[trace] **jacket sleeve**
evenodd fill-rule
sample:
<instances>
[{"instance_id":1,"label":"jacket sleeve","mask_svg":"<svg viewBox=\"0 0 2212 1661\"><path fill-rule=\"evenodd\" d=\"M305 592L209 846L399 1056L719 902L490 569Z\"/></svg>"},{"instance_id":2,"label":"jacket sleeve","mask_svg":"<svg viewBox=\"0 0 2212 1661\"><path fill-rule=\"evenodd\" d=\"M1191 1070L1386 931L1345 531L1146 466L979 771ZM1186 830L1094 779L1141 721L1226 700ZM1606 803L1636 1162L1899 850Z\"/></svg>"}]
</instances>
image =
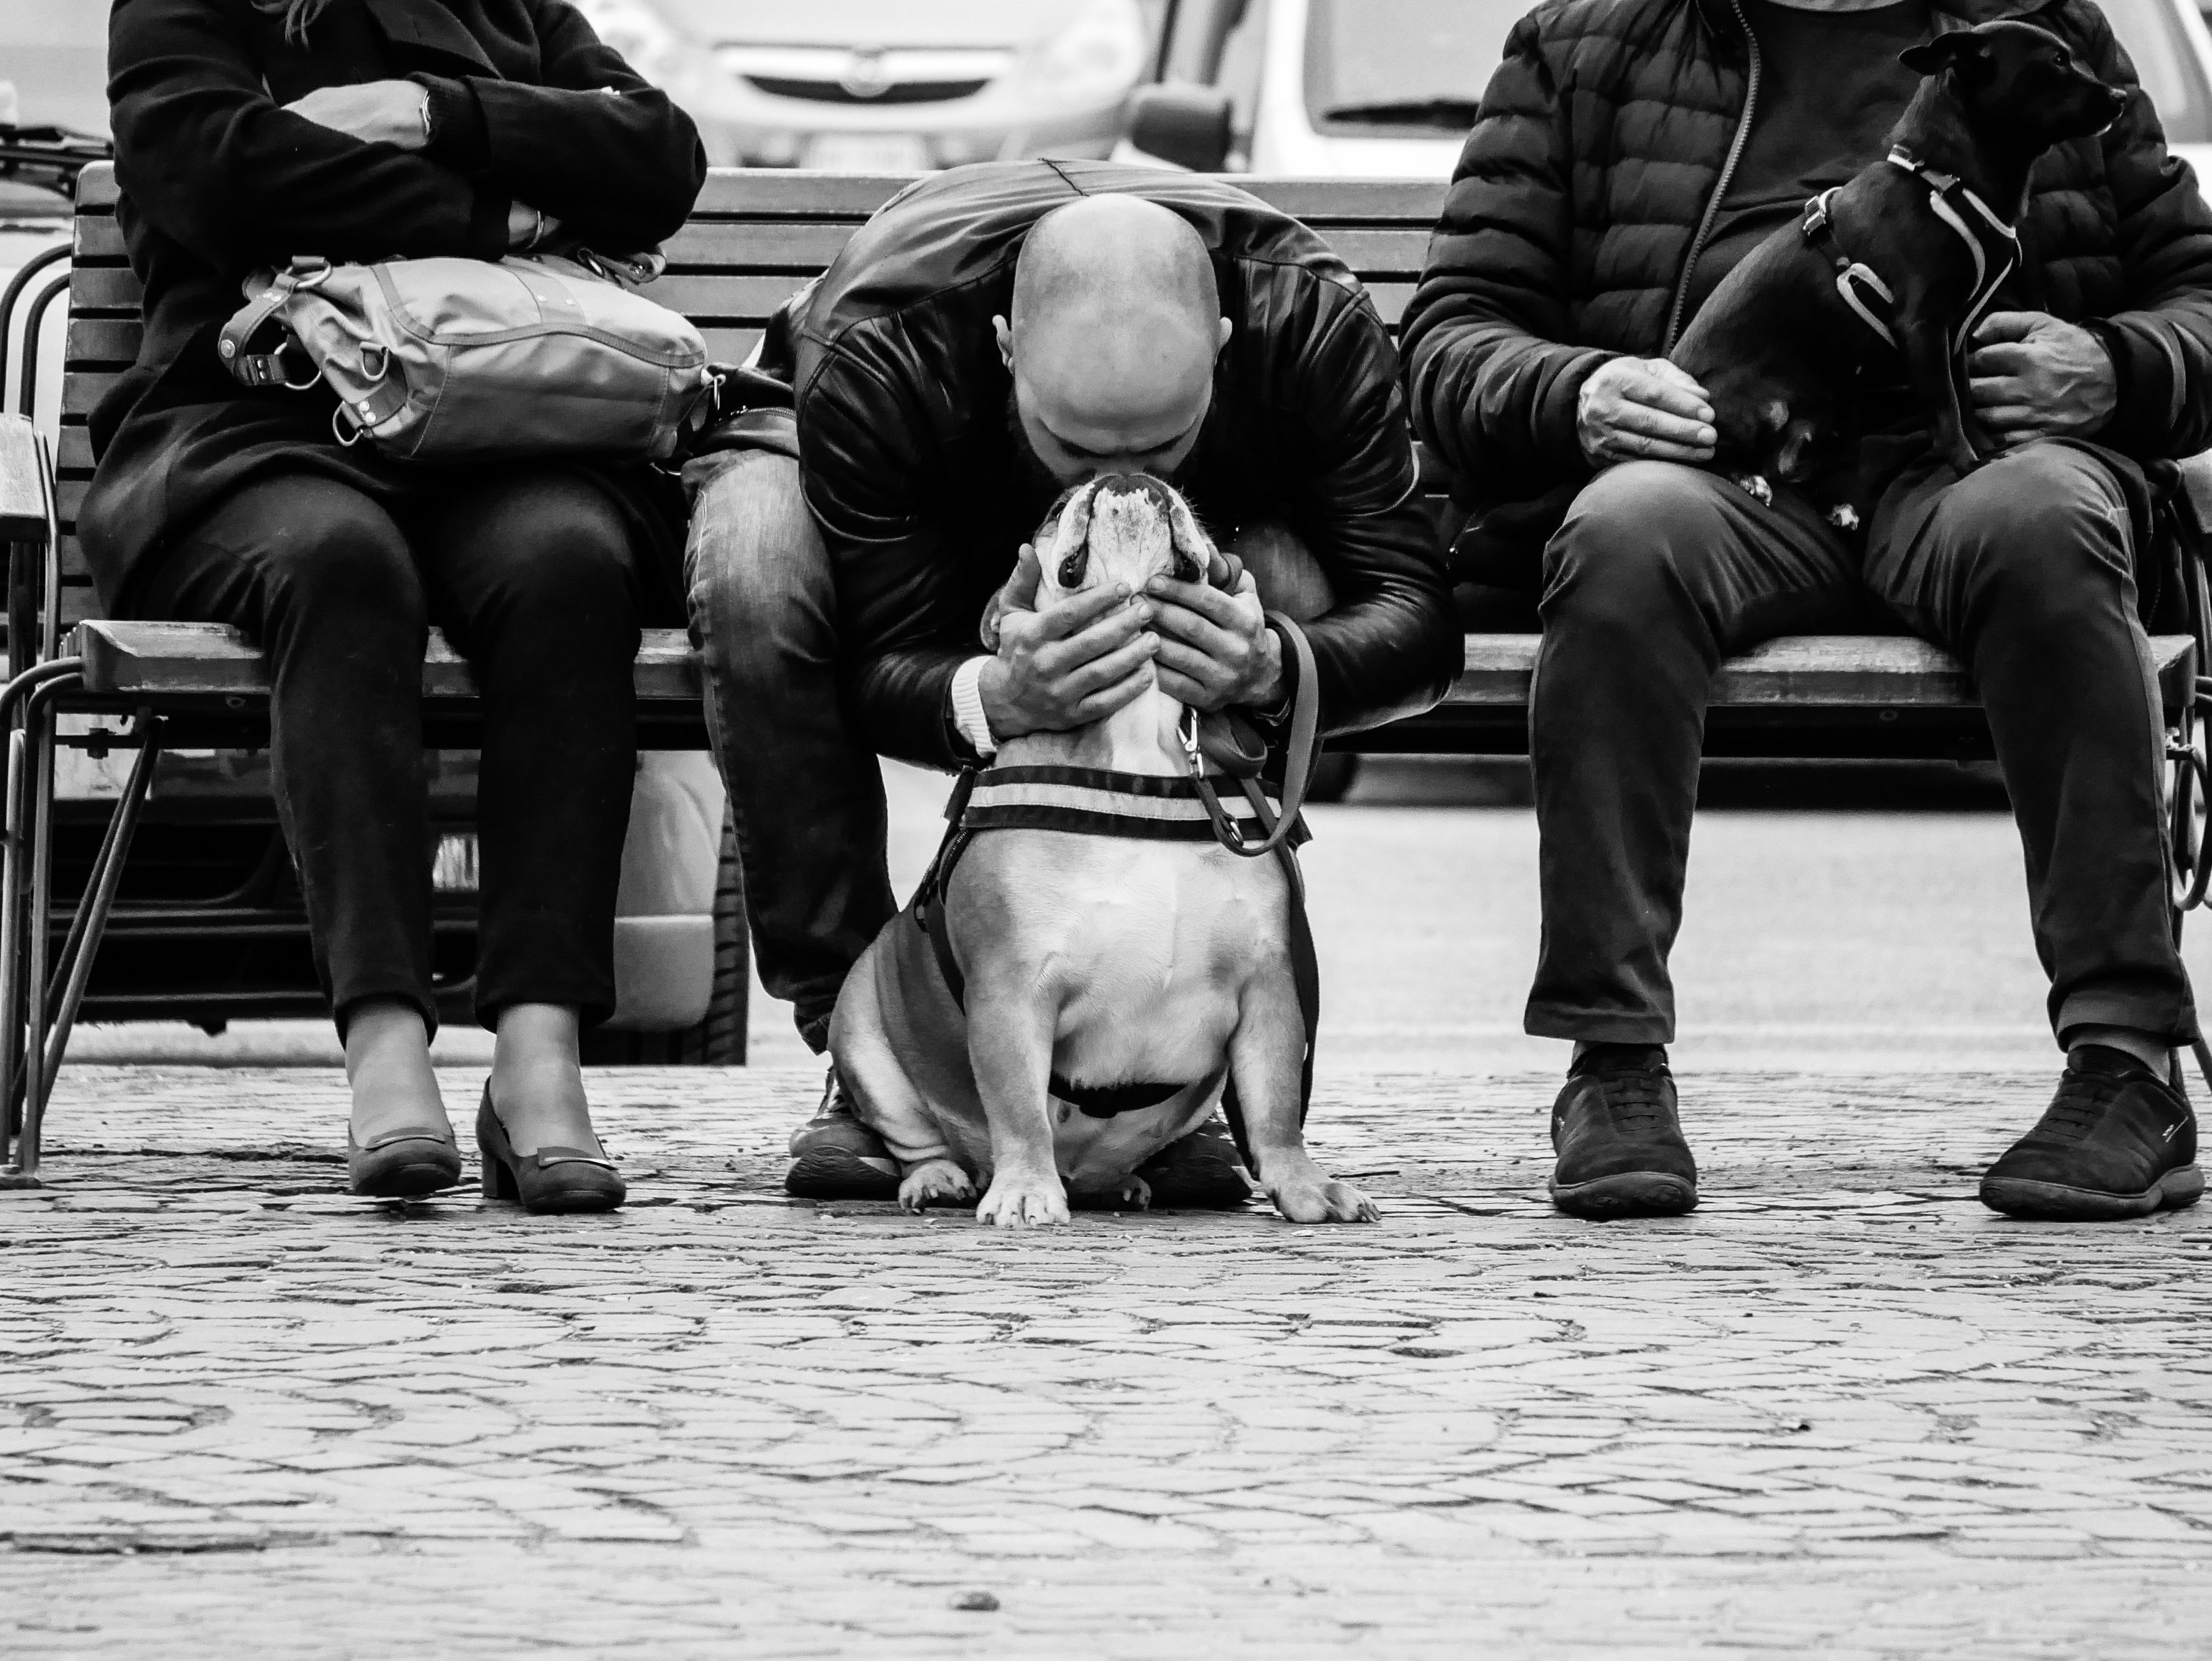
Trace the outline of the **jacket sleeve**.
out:
<instances>
[{"instance_id":1,"label":"jacket sleeve","mask_svg":"<svg viewBox=\"0 0 2212 1661\"><path fill-rule=\"evenodd\" d=\"M506 248L508 198L495 188L477 186L447 165L386 144L362 142L283 110L264 90L251 50L250 0L117 0L110 19L110 88L118 185L155 227L219 270L245 270L304 252L344 259L457 255L496 258Z\"/></svg>"},{"instance_id":2,"label":"jacket sleeve","mask_svg":"<svg viewBox=\"0 0 2212 1661\"><path fill-rule=\"evenodd\" d=\"M1511 481L1510 494L1521 497L1590 473L1576 434L1576 403L1582 382L1613 353L1566 344L1571 223L1569 107L1542 57L1536 19L1516 25L1462 154L1401 334L1414 428L1445 463L1456 483L1486 492L1488 480Z\"/></svg>"},{"instance_id":3,"label":"jacket sleeve","mask_svg":"<svg viewBox=\"0 0 2212 1661\"><path fill-rule=\"evenodd\" d=\"M1463 648L1441 549L1420 496L1419 470L1405 418L1395 350L1369 300L1358 295L1346 298L1303 354L1306 367L1292 406L1307 414L1307 425L1286 458L1297 479L1289 524L1328 579L1334 602L1327 612L1303 625L1316 657L1322 730L1332 734L1363 730L1429 708L1441 699L1463 666Z\"/></svg>"},{"instance_id":4,"label":"jacket sleeve","mask_svg":"<svg viewBox=\"0 0 2212 1661\"><path fill-rule=\"evenodd\" d=\"M2129 59L2100 14L2091 11L2089 55L2103 80L2132 89L2125 111L2103 139L2107 178L2118 212L2117 242L2125 276L2127 308L2094 326L2114 356L2122 400L2097 439L2141 458L2187 458L2212 446L2212 218L2191 167L2168 153L2159 118Z\"/></svg>"},{"instance_id":5,"label":"jacket sleeve","mask_svg":"<svg viewBox=\"0 0 2212 1661\"><path fill-rule=\"evenodd\" d=\"M532 0L531 9L539 38L543 82L532 85L483 76L414 76L430 93L431 156L563 221L564 227L606 242L601 252L629 252L660 242L680 230L706 179L706 157L693 120L598 39L580 13L565 0Z\"/></svg>"},{"instance_id":6,"label":"jacket sleeve","mask_svg":"<svg viewBox=\"0 0 2212 1661\"><path fill-rule=\"evenodd\" d=\"M959 663L981 652L978 633L986 595L971 594L972 583L946 580L955 553L928 501L925 465L906 435L925 427L922 411L907 409L900 391L869 367L835 353L802 390L799 401L802 480L810 508L823 536L836 583L843 694L861 735L879 754L947 770L968 760L956 746L949 716L951 682Z\"/></svg>"}]
</instances>

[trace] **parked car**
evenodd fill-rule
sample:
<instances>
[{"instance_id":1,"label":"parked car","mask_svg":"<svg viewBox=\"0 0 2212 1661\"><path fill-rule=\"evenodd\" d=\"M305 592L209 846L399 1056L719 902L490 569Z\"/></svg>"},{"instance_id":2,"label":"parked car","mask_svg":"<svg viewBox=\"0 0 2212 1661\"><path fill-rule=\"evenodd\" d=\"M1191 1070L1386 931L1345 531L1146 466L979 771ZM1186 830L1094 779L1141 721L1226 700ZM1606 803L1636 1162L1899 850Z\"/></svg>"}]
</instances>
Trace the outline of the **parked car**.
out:
<instances>
[{"instance_id":1,"label":"parked car","mask_svg":"<svg viewBox=\"0 0 2212 1661\"><path fill-rule=\"evenodd\" d=\"M1182 0L1166 77L1133 101L1128 151L1204 171L1243 171L1305 177L1442 177L1449 175L1511 27L1530 9L1526 0ZM2162 118L2170 143L2204 179L2212 165L2212 39L2192 0L2101 0Z\"/></svg>"},{"instance_id":2,"label":"parked car","mask_svg":"<svg viewBox=\"0 0 2212 1661\"><path fill-rule=\"evenodd\" d=\"M1121 132L1129 94L1152 70L1154 34L1166 0L577 0L597 31L695 117L714 163L898 173L1015 155L1105 156Z\"/></svg>"}]
</instances>

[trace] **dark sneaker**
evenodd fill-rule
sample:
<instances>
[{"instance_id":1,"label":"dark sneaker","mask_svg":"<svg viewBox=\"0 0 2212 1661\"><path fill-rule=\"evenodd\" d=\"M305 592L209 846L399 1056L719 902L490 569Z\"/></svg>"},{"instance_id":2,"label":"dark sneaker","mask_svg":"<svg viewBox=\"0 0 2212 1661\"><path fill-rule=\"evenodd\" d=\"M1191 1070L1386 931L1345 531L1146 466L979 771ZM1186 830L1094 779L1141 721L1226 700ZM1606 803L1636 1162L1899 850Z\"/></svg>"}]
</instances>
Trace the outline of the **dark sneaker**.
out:
<instances>
[{"instance_id":1,"label":"dark sneaker","mask_svg":"<svg viewBox=\"0 0 2212 1661\"><path fill-rule=\"evenodd\" d=\"M1685 1214L1697 1205L1695 1160L1679 1128L1675 1088L1662 1046L1593 1044L1572 1065L1553 1112L1552 1137L1558 1159L1549 1187L1555 1206L1574 1215L1597 1219Z\"/></svg>"},{"instance_id":2,"label":"dark sneaker","mask_svg":"<svg viewBox=\"0 0 2212 1661\"><path fill-rule=\"evenodd\" d=\"M1247 1203L1254 1192L1232 1139L1218 1114L1163 1149L1137 1172L1150 1187L1152 1209L1231 1209Z\"/></svg>"},{"instance_id":3,"label":"dark sneaker","mask_svg":"<svg viewBox=\"0 0 2212 1661\"><path fill-rule=\"evenodd\" d=\"M2009 1149L1985 1173L1978 1191L1984 1204L2012 1216L2051 1220L2095 1221L2136 1217L2197 1203L2205 1184L2197 1164L2196 1124L2189 1102L2167 1082L2130 1055L2102 1046L2082 1045L2071 1051L2053 1103L2033 1129Z\"/></svg>"},{"instance_id":4,"label":"dark sneaker","mask_svg":"<svg viewBox=\"0 0 2212 1661\"><path fill-rule=\"evenodd\" d=\"M821 1105L814 1117L791 1135L788 1146L793 1159L783 1185L789 1194L817 1199L896 1199L901 1181L897 1162L881 1139L854 1115L834 1066L830 1070Z\"/></svg>"}]
</instances>

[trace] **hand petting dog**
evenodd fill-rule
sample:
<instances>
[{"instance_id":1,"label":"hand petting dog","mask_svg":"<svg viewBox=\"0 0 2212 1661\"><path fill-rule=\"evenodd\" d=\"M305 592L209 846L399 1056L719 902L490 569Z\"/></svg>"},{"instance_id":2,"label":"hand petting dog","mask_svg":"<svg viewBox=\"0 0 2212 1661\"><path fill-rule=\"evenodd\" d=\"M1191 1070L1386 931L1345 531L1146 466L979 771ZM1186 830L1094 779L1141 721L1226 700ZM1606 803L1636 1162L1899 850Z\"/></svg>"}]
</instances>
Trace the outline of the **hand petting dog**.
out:
<instances>
[{"instance_id":1,"label":"hand petting dog","mask_svg":"<svg viewBox=\"0 0 2212 1661\"><path fill-rule=\"evenodd\" d=\"M1608 361L1585 379L1577 396L1577 431L1583 452L1595 467L1632 460L1660 460L1701 465L1714 459L1717 439L1712 408L1703 388L1691 375L1668 360L1622 357Z\"/></svg>"},{"instance_id":2,"label":"hand petting dog","mask_svg":"<svg viewBox=\"0 0 2212 1661\"><path fill-rule=\"evenodd\" d=\"M2039 438L2088 437L2106 424L2117 404L2118 379L2110 355L2099 338L2087 330L2042 312L1992 312L1975 330L1967 361L1970 390L1977 416L1990 436L2004 449L2014 449Z\"/></svg>"},{"instance_id":3,"label":"hand petting dog","mask_svg":"<svg viewBox=\"0 0 2212 1661\"><path fill-rule=\"evenodd\" d=\"M1140 598L1119 587L1102 588L1041 618L1034 609L1042 573L1033 546L1023 545L1013 573L989 602L981 627L982 644L996 656L984 670L978 688L993 734L1000 740L1034 732L1072 730L1122 708L1155 682L1170 697L1208 713L1235 704L1266 707L1283 697L1284 679L1279 642L1268 628L1253 578L1233 556L1217 551L1203 583L1155 576Z\"/></svg>"}]
</instances>

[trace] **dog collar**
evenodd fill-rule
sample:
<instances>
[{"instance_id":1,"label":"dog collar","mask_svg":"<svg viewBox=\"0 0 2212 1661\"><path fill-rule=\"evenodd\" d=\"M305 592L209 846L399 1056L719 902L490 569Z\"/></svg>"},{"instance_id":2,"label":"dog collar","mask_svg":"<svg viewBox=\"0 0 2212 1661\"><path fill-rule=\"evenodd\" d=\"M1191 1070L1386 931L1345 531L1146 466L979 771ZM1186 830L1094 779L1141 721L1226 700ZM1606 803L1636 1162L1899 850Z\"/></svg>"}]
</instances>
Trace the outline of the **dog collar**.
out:
<instances>
[{"instance_id":1,"label":"dog collar","mask_svg":"<svg viewBox=\"0 0 2212 1661\"><path fill-rule=\"evenodd\" d=\"M1193 777L1144 775L1064 765L996 766L978 772L963 797L957 791L947 814L961 832L1018 828L1057 830L1147 840L1207 841L1214 839L1211 811ZM1248 835L1265 834L1255 808L1248 800L1222 797L1219 806ZM1303 824L1291 834L1293 846L1308 839Z\"/></svg>"}]
</instances>

